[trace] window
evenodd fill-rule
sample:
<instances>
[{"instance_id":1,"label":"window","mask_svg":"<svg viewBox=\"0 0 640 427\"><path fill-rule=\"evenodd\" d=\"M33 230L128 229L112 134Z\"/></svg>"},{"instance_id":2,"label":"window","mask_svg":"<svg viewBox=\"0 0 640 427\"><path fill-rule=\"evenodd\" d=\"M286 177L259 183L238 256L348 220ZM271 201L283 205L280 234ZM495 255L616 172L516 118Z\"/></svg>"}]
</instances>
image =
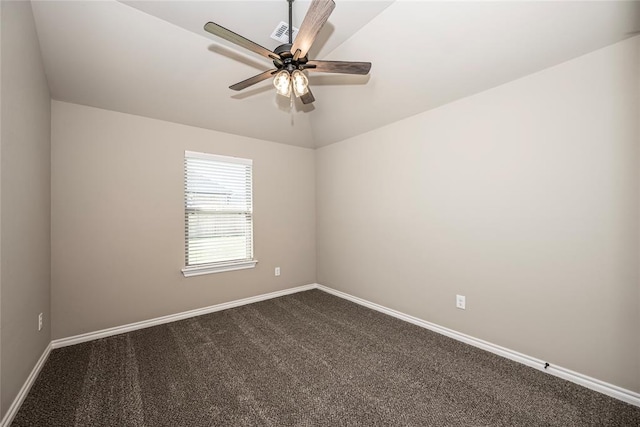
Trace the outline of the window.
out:
<instances>
[{"instance_id":1,"label":"window","mask_svg":"<svg viewBox=\"0 0 640 427\"><path fill-rule=\"evenodd\" d=\"M185 276L189 276L255 267L257 261L253 259L252 164L253 160L186 151L185 156L185 267L182 271Z\"/></svg>"}]
</instances>

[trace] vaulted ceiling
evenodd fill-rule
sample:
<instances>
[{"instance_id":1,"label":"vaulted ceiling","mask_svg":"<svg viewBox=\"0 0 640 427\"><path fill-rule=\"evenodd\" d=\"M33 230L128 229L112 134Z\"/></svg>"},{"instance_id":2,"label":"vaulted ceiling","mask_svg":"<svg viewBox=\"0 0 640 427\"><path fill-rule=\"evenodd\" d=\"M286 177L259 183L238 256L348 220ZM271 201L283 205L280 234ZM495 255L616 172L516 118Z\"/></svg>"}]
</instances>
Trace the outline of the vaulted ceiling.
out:
<instances>
[{"instance_id":1,"label":"vaulted ceiling","mask_svg":"<svg viewBox=\"0 0 640 427\"><path fill-rule=\"evenodd\" d=\"M281 43L269 37L280 21L287 21L288 6L286 0L238 1L33 1L33 9L48 82L54 99L305 147L324 146L530 74L632 36L640 30L640 1L396 1L336 0L336 8L319 35L309 55L311 59L370 61L373 65L369 76L310 73L309 81L317 102L308 105L276 95L270 79L237 93L227 87L272 67L270 61L205 32L202 25L211 20L272 50ZM299 28L310 2L306 0L293 2L293 25Z\"/></svg>"}]
</instances>

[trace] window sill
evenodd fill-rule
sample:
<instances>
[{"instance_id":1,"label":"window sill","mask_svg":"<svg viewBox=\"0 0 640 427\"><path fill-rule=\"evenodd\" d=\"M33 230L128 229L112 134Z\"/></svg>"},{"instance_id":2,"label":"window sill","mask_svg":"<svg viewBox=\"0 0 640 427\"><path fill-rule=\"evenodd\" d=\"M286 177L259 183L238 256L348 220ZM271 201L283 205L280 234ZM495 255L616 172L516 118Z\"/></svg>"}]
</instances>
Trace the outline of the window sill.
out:
<instances>
[{"instance_id":1,"label":"window sill","mask_svg":"<svg viewBox=\"0 0 640 427\"><path fill-rule=\"evenodd\" d=\"M184 276L187 277L231 271L245 269L254 268L258 261L256 260L249 260L251 261L234 262L222 264L210 265L192 266L186 267L181 270Z\"/></svg>"}]
</instances>

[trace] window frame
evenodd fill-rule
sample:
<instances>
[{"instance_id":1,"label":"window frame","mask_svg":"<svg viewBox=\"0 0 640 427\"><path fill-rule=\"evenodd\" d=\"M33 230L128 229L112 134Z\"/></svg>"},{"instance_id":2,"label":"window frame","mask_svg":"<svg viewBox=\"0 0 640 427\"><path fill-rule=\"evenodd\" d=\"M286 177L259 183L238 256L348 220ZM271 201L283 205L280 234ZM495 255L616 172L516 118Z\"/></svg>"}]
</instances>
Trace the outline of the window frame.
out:
<instances>
[{"instance_id":1,"label":"window frame","mask_svg":"<svg viewBox=\"0 0 640 427\"><path fill-rule=\"evenodd\" d=\"M198 152L184 150L184 187L183 200L184 218L184 267L181 271L185 277L254 268L258 261L255 259L253 241L253 227L254 223L253 208L253 161L249 159ZM230 164L239 164L249 166L250 190L250 200L248 213L250 218L250 239L249 246L251 254L251 258L240 258L236 260L221 261L188 265L189 249L189 215L196 213L188 208L188 158Z\"/></svg>"}]
</instances>

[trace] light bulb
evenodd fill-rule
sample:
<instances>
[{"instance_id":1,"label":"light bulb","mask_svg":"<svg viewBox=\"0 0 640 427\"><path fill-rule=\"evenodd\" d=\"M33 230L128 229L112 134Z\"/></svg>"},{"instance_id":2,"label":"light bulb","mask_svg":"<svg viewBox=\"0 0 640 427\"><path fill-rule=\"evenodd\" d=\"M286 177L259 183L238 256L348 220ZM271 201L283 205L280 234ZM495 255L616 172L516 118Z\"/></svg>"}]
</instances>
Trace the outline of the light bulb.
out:
<instances>
[{"instance_id":1,"label":"light bulb","mask_svg":"<svg viewBox=\"0 0 640 427\"><path fill-rule=\"evenodd\" d=\"M290 96L291 91L290 78L288 71L282 70L275 75L273 82L275 88L278 94L284 96Z\"/></svg>"},{"instance_id":2,"label":"light bulb","mask_svg":"<svg viewBox=\"0 0 640 427\"><path fill-rule=\"evenodd\" d=\"M308 80L302 71L298 70L294 70L291 75L292 84L295 95L299 97L307 93L308 91Z\"/></svg>"}]
</instances>

